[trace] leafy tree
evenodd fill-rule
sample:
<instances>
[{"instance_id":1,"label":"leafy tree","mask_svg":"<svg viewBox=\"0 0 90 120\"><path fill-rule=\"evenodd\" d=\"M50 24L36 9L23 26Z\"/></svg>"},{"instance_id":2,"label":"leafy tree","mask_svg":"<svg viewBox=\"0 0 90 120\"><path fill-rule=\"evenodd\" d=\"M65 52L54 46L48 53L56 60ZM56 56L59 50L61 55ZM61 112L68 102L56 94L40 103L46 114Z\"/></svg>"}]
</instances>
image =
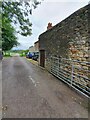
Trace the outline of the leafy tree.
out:
<instances>
[{"instance_id":1,"label":"leafy tree","mask_svg":"<svg viewBox=\"0 0 90 120\"><path fill-rule=\"evenodd\" d=\"M32 15L32 7L35 9L40 2L39 2L36 0L31 0L33 1L25 0L27 1L23 0L15 1L13 0L9 1L11 0L7 1L8 0L2 2L2 18L3 16L9 19L11 23L12 21L13 23L18 25L20 30L16 31L19 33L24 36L31 35L31 29L32 23L31 23L29 18L30 16L31 13Z\"/></svg>"},{"instance_id":2,"label":"leafy tree","mask_svg":"<svg viewBox=\"0 0 90 120\"><path fill-rule=\"evenodd\" d=\"M18 45L19 43L17 41L17 37L15 35L15 31L14 27L10 24L10 21L6 18L3 17L2 20L2 50L4 51L9 50L13 47Z\"/></svg>"},{"instance_id":3,"label":"leafy tree","mask_svg":"<svg viewBox=\"0 0 90 120\"><path fill-rule=\"evenodd\" d=\"M31 13L32 15L32 8L34 8L35 9L40 2L39 2L36 0L28 1L30 0L26 1L22 0L15 1L17 0L4 0L2 3L2 10L0 6L0 12L2 12L2 48L5 52L5 50L9 50L13 47L18 45L19 43L17 41L16 32L22 34L20 35L26 36L30 35L29 36L32 34L31 31L32 23L31 23L29 18L30 16ZM15 25L13 26L17 25L18 26L18 30L16 31L15 32L15 28L12 26ZM1 5L1 1L0 3Z\"/></svg>"}]
</instances>

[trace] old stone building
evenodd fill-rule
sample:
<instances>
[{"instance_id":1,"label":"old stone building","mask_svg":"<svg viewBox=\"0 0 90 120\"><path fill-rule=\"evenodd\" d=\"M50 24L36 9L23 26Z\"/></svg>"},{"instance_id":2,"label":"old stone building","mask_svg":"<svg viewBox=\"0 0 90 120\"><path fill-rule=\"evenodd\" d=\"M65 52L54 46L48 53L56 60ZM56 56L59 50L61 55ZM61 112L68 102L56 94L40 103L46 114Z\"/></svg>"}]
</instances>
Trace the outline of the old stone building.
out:
<instances>
[{"instance_id":1,"label":"old stone building","mask_svg":"<svg viewBox=\"0 0 90 120\"><path fill-rule=\"evenodd\" d=\"M29 48L29 52L35 52L35 47L34 46L30 46Z\"/></svg>"},{"instance_id":2,"label":"old stone building","mask_svg":"<svg viewBox=\"0 0 90 120\"><path fill-rule=\"evenodd\" d=\"M34 46L30 46L29 48L29 52L39 52L39 42L37 40L34 44Z\"/></svg>"},{"instance_id":3,"label":"old stone building","mask_svg":"<svg viewBox=\"0 0 90 120\"><path fill-rule=\"evenodd\" d=\"M90 78L89 80L90 74L90 59L89 55L90 47L89 49L90 43L89 45L90 41L89 33L90 35L89 26L89 12L90 4L78 10L62 21L56 25L46 31L39 36L39 44L40 56L40 60L39 62L40 66L44 67L57 77L61 79L65 82L66 82L72 86L79 89L83 89L82 91L86 92L85 93L90 95ZM73 86L72 84L73 82Z\"/></svg>"},{"instance_id":4,"label":"old stone building","mask_svg":"<svg viewBox=\"0 0 90 120\"><path fill-rule=\"evenodd\" d=\"M88 48L89 44L89 40L88 25L88 11L89 5L88 5L84 7L75 12L67 18L51 28L52 29L49 29L45 32L40 35L39 37L40 51L42 50L45 51L45 56L46 60L51 56L59 56L65 58L76 60L84 61L88 61L89 59Z\"/></svg>"},{"instance_id":5,"label":"old stone building","mask_svg":"<svg viewBox=\"0 0 90 120\"><path fill-rule=\"evenodd\" d=\"M35 50L35 52L39 52L39 42L37 40L34 44Z\"/></svg>"}]
</instances>

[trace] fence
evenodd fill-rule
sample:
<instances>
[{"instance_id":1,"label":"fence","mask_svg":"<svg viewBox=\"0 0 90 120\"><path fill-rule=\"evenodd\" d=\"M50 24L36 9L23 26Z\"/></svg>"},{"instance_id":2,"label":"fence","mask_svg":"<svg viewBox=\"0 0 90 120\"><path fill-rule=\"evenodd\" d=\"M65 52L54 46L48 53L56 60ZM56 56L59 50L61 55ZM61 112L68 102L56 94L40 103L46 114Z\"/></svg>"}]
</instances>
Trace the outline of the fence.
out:
<instances>
[{"instance_id":1,"label":"fence","mask_svg":"<svg viewBox=\"0 0 90 120\"><path fill-rule=\"evenodd\" d=\"M88 97L90 96L90 78L89 80L90 74L89 68L90 66L90 62L82 62L75 60L71 60L62 58L54 57L50 57L52 58L48 59L47 63L48 67L47 67L50 72L58 78L63 81L69 85L83 94Z\"/></svg>"}]
</instances>

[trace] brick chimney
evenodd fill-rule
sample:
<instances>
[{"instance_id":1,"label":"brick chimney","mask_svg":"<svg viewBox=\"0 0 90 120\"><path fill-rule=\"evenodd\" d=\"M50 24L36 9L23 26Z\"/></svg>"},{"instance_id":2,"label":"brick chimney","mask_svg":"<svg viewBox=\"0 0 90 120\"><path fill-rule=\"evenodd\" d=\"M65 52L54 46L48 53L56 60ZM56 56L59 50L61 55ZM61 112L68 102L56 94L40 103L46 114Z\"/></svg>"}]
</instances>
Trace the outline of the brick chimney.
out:
<instances>
[{"instance_id":1,"label":"brick chimney","mask_svg":"<svg viewBox=\"0 0 90 120\"><path fill-rule=\"evenodd\" d=\"M47 28L47 30L52 28L52 23L49 22Z\"/></svg>"}]
</instances>

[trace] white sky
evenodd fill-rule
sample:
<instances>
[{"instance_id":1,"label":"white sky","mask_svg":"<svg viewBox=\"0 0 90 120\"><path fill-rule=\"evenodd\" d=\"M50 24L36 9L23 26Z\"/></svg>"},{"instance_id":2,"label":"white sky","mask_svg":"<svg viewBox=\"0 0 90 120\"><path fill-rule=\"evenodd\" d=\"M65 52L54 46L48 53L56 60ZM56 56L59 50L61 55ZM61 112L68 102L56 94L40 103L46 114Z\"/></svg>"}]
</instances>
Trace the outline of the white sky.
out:
<instances>
[{"instance_id":1,"label":"white sky","mask_svg":"<svg viewBox=\"0 0 90 120\"><path fill-rule=\"evenodd\" d=\"M83 7L88 4L89 1L87 0L74 0L76 1L72 0L44 0L37 8L33 10L33 14L30 17L31 21L33 25L32 26L32 35L28 37L24 37L20 35L18 35L18 41L19 41L21 45L16 48L13 49L27 49L34 44L34 42L38 40L39 35L45 31L46 31L48 22L51 22L53 26L55 25L66 18L74 12L82 7Z\"/></svg>"}]
</instances>

